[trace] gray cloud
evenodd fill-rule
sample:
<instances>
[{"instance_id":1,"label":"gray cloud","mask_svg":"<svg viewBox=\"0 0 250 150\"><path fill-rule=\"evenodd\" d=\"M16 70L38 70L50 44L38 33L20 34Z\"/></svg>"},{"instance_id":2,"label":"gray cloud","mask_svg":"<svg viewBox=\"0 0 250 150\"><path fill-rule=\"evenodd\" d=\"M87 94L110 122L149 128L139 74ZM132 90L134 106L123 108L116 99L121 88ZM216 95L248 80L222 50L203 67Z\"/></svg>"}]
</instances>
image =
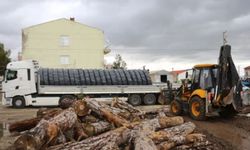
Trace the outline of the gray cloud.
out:
<instances>
[{"instance_id":1,"label":"gray cloud","mask_svg":"<svg viewBox=\"0 0 250 150\"><path fill-rule=\"evenodd\" d=\"M105 33L106 38L110 41L114 53L121 53L130 63L132 68L133 63L137 61L145 63L150 62L155 62L160 59L167 58L168 63L173 64L176 62L186 64L186 62L190 63L195 63L216 62L222 41L222 32L228 30L228 40L233 49L232 52L236 61L242 64L249 63L250 53L249 54L250 46L250 1L246 0L231 1L227 0L209 0L205 1L193 0L151 0L147 1L141 0L81 0L70 1L48 0L43 1L27 0L13 0L1 3L0 8L1 23L0 34L0 41L13 50L13 58L21 46L21 29L25 27L44 22L50 20L64 17L68 18L72 16L76 17L76 20L82 23L101 28Z\"/></svg>"}]
</instances>

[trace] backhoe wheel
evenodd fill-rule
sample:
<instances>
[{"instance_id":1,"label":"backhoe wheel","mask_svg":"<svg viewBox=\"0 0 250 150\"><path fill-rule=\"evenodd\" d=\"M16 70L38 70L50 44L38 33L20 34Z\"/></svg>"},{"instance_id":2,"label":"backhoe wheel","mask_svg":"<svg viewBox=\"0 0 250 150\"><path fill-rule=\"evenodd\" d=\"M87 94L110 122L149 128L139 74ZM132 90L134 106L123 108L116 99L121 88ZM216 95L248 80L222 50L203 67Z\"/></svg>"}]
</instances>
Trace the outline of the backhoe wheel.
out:
<instances>
[{"instance_id":1,"label":"backhoe wheel","mask_svg":"<svg viewBox=\"0 0 250 150\"><path fill-rule=\"evenodd\" d=\"M171 113L177 116L182 114L182 110L183 111L181 102L177 101L178 100L173 100L170 105L170 109Z\"/></svg>"},{"instance_id":2,"label":"backhoe wheel","mask_svg":"<svg viewBox=\"0 0 250 150\"><path fill-rule=\"evenodd\" d=\"M141 96L137 94L132 94L134 95L130 95L128 98L129 105L130 104L134 106L138 106L141 105L142 101Z\"/></svg>"},{"instance_id":3,"label":"backhoe wheel","mask_svg":"<svg viewBox=\"0 0 250 150\"><path fill-rule=\"evenodd\" d=\"M204 100L199 97L196 96L192 98L189 102L189 112L191 117L196 120L205 120L206 118L206 113L205 100Z\"/></svg>"}]
</instances>

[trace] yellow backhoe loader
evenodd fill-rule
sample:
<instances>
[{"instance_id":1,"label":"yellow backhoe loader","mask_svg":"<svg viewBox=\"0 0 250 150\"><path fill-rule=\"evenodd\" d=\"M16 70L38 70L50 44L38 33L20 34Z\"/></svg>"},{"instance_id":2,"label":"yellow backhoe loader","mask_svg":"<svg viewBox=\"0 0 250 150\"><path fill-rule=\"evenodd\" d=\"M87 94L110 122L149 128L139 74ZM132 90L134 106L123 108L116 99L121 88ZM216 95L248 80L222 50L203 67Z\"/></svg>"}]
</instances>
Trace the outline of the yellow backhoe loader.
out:
<instances>
[{"instance_id":1,"label":"yellow backhoe loader","mask_svg":"<svg viewBox=\"0 0 250 150\"><path fill-rule=\"evenodd\" d=\"M207 116L214 115L216 111L218 113L224 117L228 117L236 113L240 110L242 106L242 102L241 95L242 87L240 79L231 56L231 45L223 45L220 50L220 54L218 64L203 64L195 65L192 70L193 70L192 77L191 81L187 79L183 81L182 86L178 89L176 94L170 105L171 111L174 115L180 115L184 111L188 112L193 119L198 120L205 120ZM186 72L186 79L188 75L188 72Z\"/></svg>"}]
</instances>

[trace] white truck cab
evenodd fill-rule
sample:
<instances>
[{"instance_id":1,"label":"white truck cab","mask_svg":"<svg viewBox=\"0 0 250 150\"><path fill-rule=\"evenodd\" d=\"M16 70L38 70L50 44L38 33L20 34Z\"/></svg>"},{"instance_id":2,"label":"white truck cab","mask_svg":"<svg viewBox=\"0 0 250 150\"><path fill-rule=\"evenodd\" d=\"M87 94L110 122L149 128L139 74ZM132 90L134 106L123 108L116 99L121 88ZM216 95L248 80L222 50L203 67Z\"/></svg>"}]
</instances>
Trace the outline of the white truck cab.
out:
<instances>
[{"instance_id":1,"label":"white truck cab","mask_svg":"<svg viewBox=\"0 0 250 150\"><path fill-rule=\"evenodd\" d=\"M3 98L4 97L3 101L2 101L4 105L14 106L18 107L25 106L27 103L25 97L32 94L37 92L36 85L36 74L38 70L38 65L37 61L31 60L25 60L27 61L23 61L11 62L7 65L4 78L2 82L2 87L4 94Z\"/></svg>"}]
</instances>

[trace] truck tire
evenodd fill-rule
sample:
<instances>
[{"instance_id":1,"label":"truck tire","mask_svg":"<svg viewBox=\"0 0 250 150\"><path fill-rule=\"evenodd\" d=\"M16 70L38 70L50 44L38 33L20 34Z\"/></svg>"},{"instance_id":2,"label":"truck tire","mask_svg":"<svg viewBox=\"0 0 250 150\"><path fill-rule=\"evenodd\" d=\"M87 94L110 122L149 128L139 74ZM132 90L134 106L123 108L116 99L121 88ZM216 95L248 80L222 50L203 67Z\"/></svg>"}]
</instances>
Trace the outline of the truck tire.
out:
<instances>
[{"instance_id":1,"label":"truck tire","mask_svg":"<svg viewBox=\"0 0 250 150\"><path fill-rule=\"evenodd\" d=\"M70 79L68 69L64 69L63 72L64 81L64 85L70 85Z\"/></svg>"},{"instance_id":2,"label":"truck tire","mask_svg":"<svg viewBox=\"0 0 250 150\"><path fill-rule=\"evenodd\" d=\"M117 80L117 85L122 85L122 80L120 75L117 69L114 70Z\"/></svg>"},{"instance_id":3,"label":"truck tire","mask_svg":"<svg viewBox=\"0 0 250 150\"><path fill-rule=\"evenodd\" d=\"M75 85L81 85L80 81L80 77L78 69L74 69L73 72L74 73Z\"/></svg>"},{"instance_id":4,"label":"truck tire","mask_svg":"<svg viewBox=\"0 0 250 150\"><path fill-rule=\"evenodd\" d=\"M127 70L123 70L124 73L127 80L127 84L129 85L133 85L133 82L131 77L128 71Z\"/></svg>"},{"instance_id":5,"label":"truck tire","mask_svg":"<svg viewBox=\"0 0 250 150\"><path fill-rule=\"evenodd\" d=\"M128 70L128 71L131 76L132 81L132 85L137 85L137 78L134 71L132 70Z\"/></svg>"},{"instance_id":6,"label":"truck tire","mask_svg":"<svg viewBox=\"0 0 250 150\"><path fill-rule=\"evenodd\" d=\"M49 85L55 85L54 78L54 69L48 69L49 83Z\"/></svg>"},{"instance_id":7,"label":"truck tire","mask_svg":"<svg viewBox=\"0 0 250 150\"><path fill-rule=\"evenodd\" d=\"M59 80L59 78L58 69L54 69L53 72L54 85L60 85Z\"/></svg>"},{"instance_id":8,"label":"truck tire","mask_svg":"<svg viewBox=\"0 0 250 150\"><path fill-rule=\"evenodd\" d=\"M195 96L189 101L189 112L191 117L195 120L204 120L206 119L206 115L205 100L200 98L201 97Z\"/></svg>"},{"instance_id":9,"label":"truck tire","mask_svg":"<svg viewBox=\"0 0 250 150\"><path fill-rule=\"evenodd\" d=\"M105 75L107 85L112 85L112 81L110 75L109 71L110 72L109 70L103 70Z\"/></svg>"},{"instance_id":10,"label":"truck tire","mask_svg":"<svg viewBox=\"0 0 250 150\"><path fill-rule=\"evenodd\" d=\"M142 102L141 97L139 94L133 94L129 96L128 99L128 103L134 106L138 106L141 105Z\"/></svg>"},{"instance_id":11,"label":"truck tire","mask_svg":"<svg viewBox=\"0 0 250 150\"><path fill-rule=\"evenodd\" d=\"M117 80L116 74L114 70L110 70L109 73L111 78L112 84L113 85L118 85Z\"/></svg>"},{"instance_id":12,"label":"truck tire","mask_svg":"<svg viewBox=\"0 0 250 150\"><path fill-rule=\"evenodd\" d=\"M147 85L151 85L152 83L152 81L149 75L148 71L144 70L143 71L144 75L146 76L147 84Z\"/></svg>"},{"instance_id":13,"label":"truck tire","mask_svg":"<svg viewBox=\"0 0 250 150\"><path fill-rule=\"evenodd\" d=\"M170 105L170 111L173 115L177 116L182 114L183 110L181 102L176 100L173 100Z\"/></svg>"},{"instance_id":14,"label":"truck tire","mask_svg":"<svg viewBox=\"0 0 250 150\"><path fill-rule=\"evenodd\" d=\"M75 80L74 73L73 69L68 69L70 81L70 85L76 85Z\"/></svg>"},{"instance_id":15,"label":"truck tire","mask_svg":"<svg viewBox=\"0 0 250 150\"><path fill-rule=\"evenodd\" d=\"M94 70L90 69L89 72L90 79L91 85L96 85L96 82L94 74Z\"/></svg>"},{"instance_id":16,"label":"truck tire","mask_svg":"<svg viewBox=\"0 0 250 150\"><path fill-rule=\"evenodd\" d=\"M104 73L104 70L99 70L99 72L101 80L102 85L107 85L106 77Z\"/></svg>"},{"instance_id":17,"label":"truck tire","mask_svg":"<svg viewBox=\"0 0 250 150\"><path fill-rule=\"evenodd\" d=\"M84 70L80 69L77 71L79 72L80 80L80 85L86 85L85 75Z\"/></svg>"},{"instance_id":18,"label":"truck tire","mask_svg":"<svg viewBox=\"0 0 250 150\"><path fill-rule=\"evenodd\" d=\"M145 105L154 105L156 102L156 98L155 94L145 94L144 98L143 96L143 101Z\"/></svg>"},{"instance_id":19,"label":"truck tire","mask_svg":"<svg viewBox=\"0 0 250 150\"><path fill-rule=\"evenodd\" d=\"M143 85L147 85L147 82L146 77L142 70L138 70L139 73L141 78L142 84Z\"/></svg>"},{"instance_id":20,"label":"truck tire","mask_svg":"<svg viewBox=\"0 0 250 150\"><path fill-rule=\"evenodd\" d=\"M60 108L65 109L70 107L76 99L76 97L72 95L64 95L60 97L59 102L58 104Z\"/></svg>"},{"instance_id":21,"label":"truck tire","mask_svg":"<svg viewBox=\"0 0 250 150\"><path fill-rule=\"evenodd\" d=\"M63 69L58 69L59 85L65 85L64 80L64 78Z\"/></svg>"},{"instance_id":22,"label":"truck tire","mask_svg":"<svg viewBox=\"0 0 250 150\"><path fill-rule=\"evenodd\" d=\"M43 75L44 77L43 73L43 69L41 69L43 68L39 69L38 76L39 74L40 84L42 85L46 84L44 83L44 79Z\"/></svg>"},{"instance_id":23,"label":"truck tire","mask_svg":"<svg viewBox=\"0 0 250 150\"><path fill-rule=\"evenodd\" d=\"M122 83L122 85L128 85L128 82L123 70L124 69L119 69L118 71L120 75Z\"/></svg>"},{"instance_id":24,"label":"truck tire","mask_svg":"<svg viewBox=\"0 0 250 150\"><path fill-rule=\"evenodd\" d=\"M15 108L24 108L26 104L25 101L24 97L20 96L15 96L14 98L13 96L12 102L12 106Z\"/></svg>"},{"instance_id":25,"label":"truck tire","mask_svg":"<svg viewBox=\"0 0 250 150\"><path fill-rule=\"evenodd\" d=\"M89 72L89 70L83 70L84 72L85 77L86 85L91 85L90 77Z\"/></svg>"},{"instance_id":26,"label":"truck tire","mask_svg":"<svg viewBox=\"0 0 250 150\"><path fill-rule=\"evenodd\" d=\"M48 70L49 69L45 68L43 69L43 73L44 85L49 85L49 79L48 74Z\"/></svg>"},{"instance_id":27,"label":"truck tire","mask_svg":"<svg viewBox=\"0 0 250 150\"><path fill-rule=\"evenodd\" d=\"M135 70L136 78L137 76L137 81L138 85L142 85L142 79L138 70Z\"/></svg>"},{"instance_id":28,"label":"truck tire","mask_svg":"<svg viewBox=\"0 0 250 150\"><path fill-rule=\"evenodd\" d=\"M96 85L101 85L102 83L101 84L101 79L99 74L99 70L95 69L96 70L93 70L96 83Z\"/></svg>"}]
</instances>

